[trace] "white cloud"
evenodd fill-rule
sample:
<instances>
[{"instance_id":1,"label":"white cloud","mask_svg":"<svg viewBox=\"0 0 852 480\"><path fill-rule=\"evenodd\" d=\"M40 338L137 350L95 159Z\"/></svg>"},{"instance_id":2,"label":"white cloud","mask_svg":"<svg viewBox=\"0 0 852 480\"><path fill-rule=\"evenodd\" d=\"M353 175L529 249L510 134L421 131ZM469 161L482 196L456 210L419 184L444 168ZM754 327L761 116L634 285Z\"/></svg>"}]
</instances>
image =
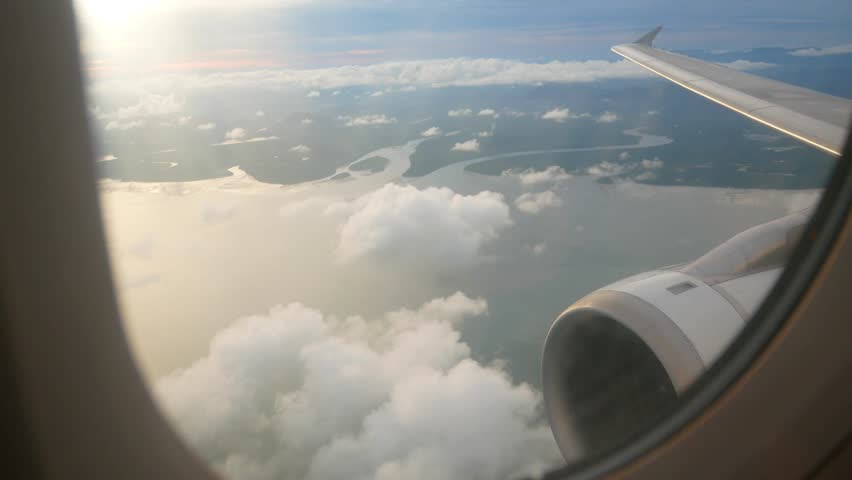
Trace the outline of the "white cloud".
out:
<instances>
[{"instance_id":1,"label":"white cloud","mask_svg":"<svg viewBox=\"0 0 852 480\"><path fill-rule=\"evenodd\" d=\"M267 141L280 139L276 136L265 136L263 137L256 137L250 138L244 141L246 143L262 142Z\"/></svg>"},{"instance_id":2,"label":"white cloud","mask_svg":"<svg viewBox=\"0 0 852 480\"><path fill-rule=\"evenodd\" d=\"M552 183L556 183L574 178L561 167L557 166L550 166L545 169L539 171L532 169L528 169L518 173L511 171L505 171L502 175L509 176L516 176L522 185L531 186Z\"/></svg>"},{"instance_id":3,"label":"white cloud","mask_svg":"<svg viewBox=\"0 0 852 480\"><path fill-rule=\"evenodd\" d=\"M486 109L481 110L478 112L478 116L496 116L497 114L495 110L490 108L486 108Z\"/></svg>"},{"instance_id":4,"label":"white cloud","mask_svg":"<svg viewBox=\"0 0 852 480\"><path fill-rule=\"evenodd\" d=\"M619 160L625 161L630 159L631 158L631 154L629 152L625 151L623 152L621 152L618 156Z\"/></svg>"},{"instance_id":5,"label":"white cloud","mask_svg":"<svg viewBox=\"0 0 852 480\"><path fill-rule=\"evenodd\" d=\"M619 116L611 111L606 111L596 118L596 122L601 123L612 123L619 120Z\"/></svg>"},{"instance_id":6,"label":"white cloud","mask_svg":"<svg viewBox=\"0 0 852 480\"><path fill-rule=\"evenodd\" d=\"M183 109L184 101L177 98L174 93L166 95L147 94L139 98L138 102L133 105L120 108L113 112L106 113L96 110L96 117L102 120L111 120L125 123L130 120L152 117L161 117L178 113Z\"/></svg>"},{"instance_id":7,"label":"white cloud","mask_svg":"<svg viewBox=\"0 0 852 480\"><path fill-rule=\"evenodd\" d=\"M267 136L246 138L247 134L246 129L239 127L230 130L225 133L225 140L220 143L213 144L214 146L231 145L245 143L249 143L260 142L279 139L277 136Z\"/></svg>"},{"instance_id":8,"label":"white cloud","mask_svg":"<svg viewBox=\"0 0 852 480\"><path fill-rule=\"evenodd\" d=\"M364 195L353 202L335 204L326 209L327 214L340 214L346 217L340 230L337 254L341 260L346 261L367 257L398 264L403 261L407 265L415 264L431 268L455 268L478 262L481 248L497 238L500 231L512 224L508 208L501 194L485 191L472 195L460 195L447 188L429 188L421 190L411 186L388 184L380 189Z\"/></svg>"},{"instance_id":9,"label":"white cloud","mask_svg":"<svg viewBox=\"0 0 852 480\"><path fill-rule=\"evenodd\" d=\"M154 83L162 87L171 87L190 90L201 88L268 88L274 90L285 88L299 88L310 89L309 97L318 97L321 89L336 89L352 86L372 86L377 88L395 86L434 87L508 85L534 85L548 83L583 83L609 79L646 77L650 75L641 68L625 60L613 62L601 60L535 63L493 58L449 58L443 59L390 62L368 65L350 65L337 67L299 70L293 69L269 69L233 72L169 74L140 79L142 83ZM148 90L136 82L101 80L99 86Z\"/></svg>"},{"instance_id":10,"label":"white cloud","mask_svg":"<svg viewBox=\"0 0 852 480\"><path fill-rule=\"evenodd\" d=\"M332 96L338 96L341 92L342 91L336 90L333 93L332 91ZM317 93L318 95L318 92Z\"/></svg>"},{"instance_id":11,"label":"white cloud","mask_svg":"<svg viewBox=\"0 0 852 480\"><path fill-rule=\"evenodd\" d=\"M421 136L426 137L432 137L441 135L443 132L439 127L435 126L429 128L421 133Z\"/></svg>"},{"instance_id":12,"label":"white cloud","mask_svg":"<svg viewBox=\"0 0 852 480\"><path fill-rule=\"evenodd\" d=\"M304 154L310 153L312 151L310 147L309 147L305 145L301 144L290 148L290 151L296 152Z\"/></svg>"},{"instance_id":13,"label":"white cloud","mask_svg":"<svg viewBox=\"0 0 852 480\"><path fill-rule=\"evenodd\" d=\"M209 123L200 124L195 127L199 130L211 130L216 127L216 124L212 122L207 122Z\"/></svg>"},{"instance_id":14,"label":"white cloud","mask_svg":"<svg viewBox=\"0 0 852 480\"><path fill-rule=\"evenodd\" d=\"M664 166L664 161L657 157L652 158L654 159L642 159L640 163L643 168L650 169L658 169Z\"/></svg>"},{"instance_id":15,"label":"white cloud","mask_svg":"<svg viewBox=\"0 0 852 480\"><path fill-rule=\"evenodd\" d=\"M791 55L798 56L822 56L844 54L848 54L852 53L852 44L844 44L846 45L841 45L824 48L811 48L799 49L788 53Z\"/></svg>"},{"instance_id":16,"label":"white cloud","mask_svg":"<svg viewBox=\"0 0 852 480\"><path fill-rule=\"evenodd\" d=\"M546 191L538 193L525 193L516 198L515 203L516 208L523 212L531 214L537 214L547 208L555 207L559 207L563 205L562 199L552 191Z\"/></svg>"},{"instance_id":17,"label":"white cloud","mask_svg":"<svg viewBox=\"0 0 852 480\"><path fill-rule=\"evenodd\" d=\"M451 150L451 151L470 152L480 152L480 145L478 139L473 139L463 142L455 143Z\"/></svg>"},{"instance_id":18,"label":"white cloud","mask_svg":"<svg viewBox=\"0 0 852 480\"><path fill-rule=\"evenodd\" d=\"M588 168L586 173L596 176L603 176L618 175L626 171L631 170L635 167L635 164L624 165L605 161L601 162L601 163Z\"/></svg>"},{"instance_id":19,"label":"white cloud","mask_svg":"<svg viewBox=\"0 0 852 480\"><path fill-rule=\"evenodd\" d=\"M383 114L369 114L371 115L366 115L354 117L348 116L338 116L338 119L344 121L346 127L380 125L393 124L397 123L397 119L394 117L388 117Z\"/></svg>"},{"instance_id":20,"label":"white cloud","mask_svg":"<svg viewBox=\"0 0 852 480\"><path fill-rule=\"evenodd\" d=\"M531 246L531 250L534 255L539 255L543 254L546 250L546 244L544 243L538 243Z\"/></svg>"},{"instance_id":21,"label":"white cloud","mask_svg":"<svg viewBox=\"0 0 852 480\"><path fill-rule=\"evenodd\" d=\"M265 116L265 112L263 110L259 110L257 111L256 111L255 115L259 117Z\"/></svg>"},{"instance_id":22,"label":"white cloud","mask_svg":"<svg viewBox=\"0 0 852 480\"><path fill-rule=\"evenodd\" d=\"M462 108L464 109L460 109L450 110L448 112L448 116L450 117L454 117L469 116L473 114L472 110L468 108Z\"/></svg>"},{"instance_id":23,"label":"white cloud","mask_svg":"<svg viewBox=\"0 0 852 480\"><path fill-rule=\"evenodd\" d=\"M570 109L566 108L554 108L541 116L542 119L546 120L550 120L559 123L563 123L567 120L571 118L576 118L573 114L572 116Z\"/></svg>"},{"instance_id":24,"label":"white cloud","mask_svg":"<svg viewBox=\"0 0 852 480\"><path fill-rule=\"evenodd\" d=\"M493 132L491 131L482 131L477 133L477 136L481 138L488 138L493 136Z\"/></svg>"},{"instance_id":25,"label":"white cloud","mask_svg":"<svg viewBox=\"0 0 852 480\"><path fill-rule=\"evenodd\" d=\"M764 62L755 62L741 59L730 62L719 64L730 68L741 71L758 70L770 68L776 66L775 64Z\"/></svg>"},{"instance_id":26,"label":"white cloud","mask_svg":"<svg viewBox=\"0 0 852 480\"><path fill-rule=\"evenodd\" d=\"M145 125L146 122L143 120L135 120L125 121L115 120L111 120L106 124L105 129L108 130L126 130L140 127Z\"/></svg>"},{"instance_id":27,"label":"white cloud","mask_svg":"<svg viewBox=\"0 0 852 480\"><path fill-rule=\"evenodd\" d=\"M459 293L430 301L414 310L400 309L370 320L357 315L338 319L297 303L274 307L266 314L241 318L217 334L211 342L206 356L158 381L155 391L165 411L200 454L228 478L259 480L295 478L331 480L361 478L413 480L431 478L462 480L477 478L514 478L541 473L543 469L563 462L548 427L540 422L541 395L526 384L515 384L498 366L485 366L471 359L469 346L460 340L459 325L487 315L486 301Z\"/></svg>"},{"instance_id":28,"label":"white cloud","mask_svg":"<svg viewBox=\"0 0 852 480\"><path fill-rule=\"evenodd\" d=\"M384 95L384 92L380 90L381 91L376 91L370 94L369 96L372 97L379 97Z\"/></svg>"},{"instance_id":29,"label":"white cloud","mask_svg":"<svg viewBox=\"0 0 852 480\"><path fill-rule=\"evenodd\" d=\"M118 157L113 154L107 154L96 161L101 162L103 162L116 160Z\"/></svg>"},{"instance_id":30,"label":"white cloud","mask_svg":"<svg viewBox=\"0 0 852 480\"><path fill-rule=\"evenodd\" d=\"M659 111L657 110L650 110L646 112L646 115L651 116L655 116L659 114Z\"/></svg>"},{"instance_id":31,"label":"white cloud","mask_svg":"<svg viewBox=\"0 0 852 480\"><path fill-rule=\"evenodd\" d=\"M309 125L313 123L313 120L310 118L304 118L301 122L302 124Z\"/></svg>"},{"instance_id":32,"label":"white cloud","mask_svg":"<svg viewBox=\"0 0 852 480\"><path fill-rule=\"evenodd\" d=\"M241 140L245 138L247 133L245 129L237 127L231 130L230 130L225 133L225 140Z\"/></svg>"}]
</instances>

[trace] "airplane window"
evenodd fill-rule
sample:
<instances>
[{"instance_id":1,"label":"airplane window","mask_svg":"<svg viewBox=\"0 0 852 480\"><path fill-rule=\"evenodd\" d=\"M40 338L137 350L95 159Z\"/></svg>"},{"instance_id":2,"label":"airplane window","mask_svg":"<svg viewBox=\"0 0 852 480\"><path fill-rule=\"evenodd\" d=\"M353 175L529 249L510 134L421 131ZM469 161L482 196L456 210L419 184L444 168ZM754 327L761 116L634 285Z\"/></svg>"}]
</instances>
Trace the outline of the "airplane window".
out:
<instances>
[{"instance_id":1,"label":"airplane window","mask_svg":"<svg viewBox=\"0 0 852 480\"><path fill-rule=\"evenodd\" d=\"M129 340L155 398L178 432L216 471L231 479L453 479L530 478L620 448L668 417L750 321L797 247L842 149L852 104L852 10L846 4L724 0L671 10L665 2L608 1L580 4L557 1L369 2L352 0L142 1L76 0L91 127L98 151L99 187L114 274Z\"/></svg>"}]
</instances>

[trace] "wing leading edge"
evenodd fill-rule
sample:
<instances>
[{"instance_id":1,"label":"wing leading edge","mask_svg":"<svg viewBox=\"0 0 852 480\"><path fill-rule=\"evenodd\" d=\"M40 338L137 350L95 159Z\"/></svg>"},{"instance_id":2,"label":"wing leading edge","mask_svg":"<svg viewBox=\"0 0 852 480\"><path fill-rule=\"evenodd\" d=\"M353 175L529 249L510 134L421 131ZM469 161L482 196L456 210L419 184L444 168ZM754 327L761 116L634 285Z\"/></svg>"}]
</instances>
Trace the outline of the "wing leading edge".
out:
<instances>
[{"instance_id":1,"label":"wing leading edge","mask_svg":"<svg viewBox=\"0 0 852 480\"><path fill-rule=\"evenodd\" d=\"M845 142L847 128L852 110L852 101L742 72L712 63L654 48L651 44L662 27L658 27L633 43L614 46L612 51L662 77L741 114L832 154L839 156Z\"/></svg>"}]
</instances>

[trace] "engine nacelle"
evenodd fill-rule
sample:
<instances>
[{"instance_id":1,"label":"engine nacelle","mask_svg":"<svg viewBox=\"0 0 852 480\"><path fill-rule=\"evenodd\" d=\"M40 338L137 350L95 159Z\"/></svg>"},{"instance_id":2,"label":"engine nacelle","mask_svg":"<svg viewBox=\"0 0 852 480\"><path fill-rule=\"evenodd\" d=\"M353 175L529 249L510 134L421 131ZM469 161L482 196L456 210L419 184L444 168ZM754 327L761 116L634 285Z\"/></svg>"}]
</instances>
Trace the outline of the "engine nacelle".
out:
<instances>
[{"instance_id":1,"label":"engine nacelle","mask_svg":"<svg viewBox=\"0 0 852 480\"><path fill-rule=\"evenodd\" d=\"M755 311L781 271L809 216L808 212L801 212L746 230L691 263L635 275L598 290L579 300L558 317L548 333L543 354L542 376L544 400L551 427L562 453L568 461L610 447L652 425L670 412L682 392L718 357Z\"/></svg>"}]
</instances>

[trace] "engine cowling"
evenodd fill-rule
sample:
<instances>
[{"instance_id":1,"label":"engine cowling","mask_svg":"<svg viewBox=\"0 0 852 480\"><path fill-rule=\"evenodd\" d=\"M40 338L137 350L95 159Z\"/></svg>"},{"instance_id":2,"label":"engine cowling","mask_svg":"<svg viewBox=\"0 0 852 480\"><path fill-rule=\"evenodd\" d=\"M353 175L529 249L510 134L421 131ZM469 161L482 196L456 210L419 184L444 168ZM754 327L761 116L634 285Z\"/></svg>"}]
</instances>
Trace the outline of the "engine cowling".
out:
<instances>
[{"instance_id":1,"label":"engine cowling","mask_svg":"<svg viewBox=\"0 0 852 480\"><path fill-rule=\"evenodd\" d=\"M632 276L595 291L570 306L553 322L545 342L542 367L543 394L549 421L559 447L568 461L609 448L652 425L670 412L677 403L678 397L721 353L752 315L782 270L809 217L807 210L751 228L725 242L694 262Z\"/></svg>"}]
</instances>

